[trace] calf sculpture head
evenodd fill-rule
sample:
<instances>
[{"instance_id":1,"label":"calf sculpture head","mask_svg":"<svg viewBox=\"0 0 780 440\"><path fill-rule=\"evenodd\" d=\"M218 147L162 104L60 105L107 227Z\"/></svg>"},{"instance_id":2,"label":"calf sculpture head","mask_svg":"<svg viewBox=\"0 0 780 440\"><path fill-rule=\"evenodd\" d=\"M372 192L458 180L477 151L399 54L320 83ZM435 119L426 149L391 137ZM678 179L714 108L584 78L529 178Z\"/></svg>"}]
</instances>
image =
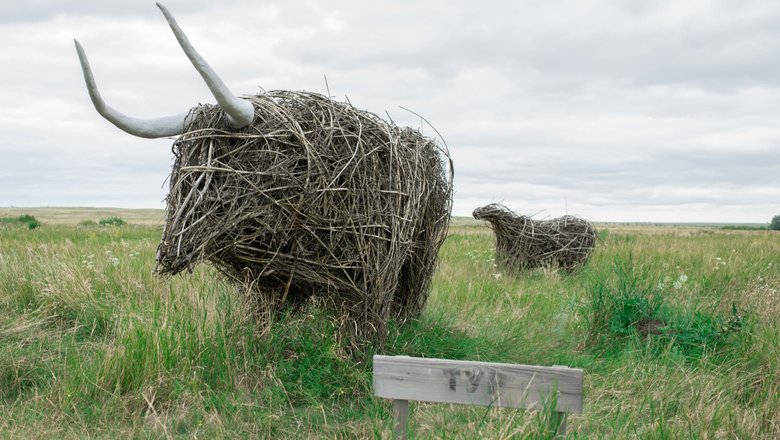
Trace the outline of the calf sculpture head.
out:
<instances>
[{"instance_id":1,"label":"calf sculpture head","mask_svg":"<svg viewBox=\"0 0 780 440\"><path fill-rule=\"evenodd\" d=\"M173 144L175 159L167 202L167 218L157 256L158 272L172 274L191 269L197 262L209 262L266 308L302 304L315 297L343 312L349 319L342 321L358 334L383 336L387 319L405 319L416 316L425 304L438 250L446 235L451 210L452 166L445 148L414 129L397 126L373 114L315 93L274 91L237 99L193 48L169 12L158 4L184 51L216 97L218 105L201 105L178 115L148 120L131 118L105 105L97 89L82 46L76 45L90 96L99 114L129 134L150 138L180 135Z\"/></svg>"}]
</instances>

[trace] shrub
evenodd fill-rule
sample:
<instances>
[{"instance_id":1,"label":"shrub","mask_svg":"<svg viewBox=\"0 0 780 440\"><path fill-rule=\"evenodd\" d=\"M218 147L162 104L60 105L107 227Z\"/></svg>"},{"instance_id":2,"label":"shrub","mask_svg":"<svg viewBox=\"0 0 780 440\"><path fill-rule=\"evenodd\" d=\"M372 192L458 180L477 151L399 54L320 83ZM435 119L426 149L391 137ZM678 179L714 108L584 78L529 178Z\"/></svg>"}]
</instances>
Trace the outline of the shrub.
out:
<instances>
[{"instance_id":1,"label":"shrub","mask_svg":"<svg viewBox=\"0 0 780 440\"><path fill-rule=\"evenodd\" d=\"M104 226L121 226L125 224L124 220L122 218L114 216L115 217L104 218L99 220L99 225Z\"/></svg>"},{"instance_id":2,"label":"shrub","mask_svg":"<svg viewBox=\"0 0 780 440\"><path fill-rule=\"evenodd\" d=\"M773 230L779 230L780 232L780 215L775 215L769 225L768 229Z\"/></svg>"},{"instance_id":3,"label":"shrub","mask_svg":"<svg viewBox=\"0 0 780 440\"><path fill-rule=\"evenodd\" d=\"M6 217L0 218L0 223L22 223L27 224L29 230L31 230L39 227L41 224L35 217L27 214L16 217Z\"/></svg>"}]
</instances>

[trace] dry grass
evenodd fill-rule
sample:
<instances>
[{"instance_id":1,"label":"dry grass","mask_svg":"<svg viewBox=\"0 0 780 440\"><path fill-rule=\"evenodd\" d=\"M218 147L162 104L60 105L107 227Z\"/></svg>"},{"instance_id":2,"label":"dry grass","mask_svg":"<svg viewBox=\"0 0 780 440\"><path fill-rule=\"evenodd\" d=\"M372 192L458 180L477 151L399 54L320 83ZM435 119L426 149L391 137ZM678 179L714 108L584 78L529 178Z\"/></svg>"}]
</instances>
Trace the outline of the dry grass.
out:
<instances>
[{"instance_id":1,"label":"dry grass","mask_svg":"<svg viewBox=\"0 0 780 440\"><path fill-rule=\"evenodd\" d=\"M0 207L0 217L17 217L24 214L32 215L43 223L52 224L73 225L85 221L97 222L101 218L119 217L132 224L155 226L162 226L166 211L162 209L135 209L113 208L71 207L36 207L32 208L10 207Z\"/></svg>"},{"instance_id":2,"label":"dry grass","mask_svg":"<svg viewBox=\"0 0 780 440\"><path fill-rule=\"evenodd\" d=\"M161 279L152 274L159 229L151 227L90 228L44 224L34 231L12 223L0 225L0 438L391 438L391 403L371 397L370 365L352 359L339 347L335 324L315 309L307 309L276 326L259 325L248 302L204 265L187 275ZM780 288L780 233L731 231L724 233L709 229L608 227L588 265L576 274L540 269L511 274L496 267L490 229L456 226L443 245L428 304L420 318L392 330L383 353L545 365L561 364L585 369L585 412L569 418L571 438L744 438L773 440L780 437L780 314L770 290ZM627 258L662 281L669 302L687 312L727 313L733 301L746 315L744 331L729 344L696 360L670 350L652 346L652 340L637 338L612 351L593 350L585 344L587 329L581 306L590 280L610 279L615 258ZM411 425L416 438L545 438L543 413L475 407L412 403Z\"/></svg>"}]
</instances>

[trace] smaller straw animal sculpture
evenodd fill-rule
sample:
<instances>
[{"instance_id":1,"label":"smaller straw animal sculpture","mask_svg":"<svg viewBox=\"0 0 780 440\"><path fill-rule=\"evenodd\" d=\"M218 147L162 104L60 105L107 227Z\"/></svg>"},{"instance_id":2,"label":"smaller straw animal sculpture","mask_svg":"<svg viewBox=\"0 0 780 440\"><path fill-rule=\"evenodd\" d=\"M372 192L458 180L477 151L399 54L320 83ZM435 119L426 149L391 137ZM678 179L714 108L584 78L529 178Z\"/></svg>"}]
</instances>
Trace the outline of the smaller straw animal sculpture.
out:
<instances>
[{"instance_id":1,"label":"smaller straw animal sculpture","mask_svg":"<svg viewBox=\"0 0 780 440\"><path fill-rule=\"evenodd\" d=\"M496 263L505 269L518 270L540 267L557 267L572 273L584 265L595 247L597 231L593 224L583 219L569 215L549 220L538 221L526 216L517 214L502 204L492 204L473 210L473 218L488 221L496 236Z\"/></svg>"}]
</instances>

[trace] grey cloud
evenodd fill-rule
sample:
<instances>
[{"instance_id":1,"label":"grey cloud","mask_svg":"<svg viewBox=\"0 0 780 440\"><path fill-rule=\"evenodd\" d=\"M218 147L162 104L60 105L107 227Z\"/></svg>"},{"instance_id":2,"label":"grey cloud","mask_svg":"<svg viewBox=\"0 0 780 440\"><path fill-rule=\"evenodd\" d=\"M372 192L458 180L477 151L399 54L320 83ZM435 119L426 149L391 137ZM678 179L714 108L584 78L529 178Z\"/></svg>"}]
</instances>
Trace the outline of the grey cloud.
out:
<instances>
[{"instance_id":1,"label":"grey cloud","mask_svg":"<svg viewBox=\"0 0 780 440\"><path fill-rule=\"evenodd\" d=\"M85 15L109 17L113 19L119 18L148 17L159 17L160 13L153 0L141 1L125 1L81 0L77 1L65 0L36 0L11 2L3 5L3 13L0 17L0 26L4 23L26 23L46 21L59 16ZM168 0L162 2L167 7L178 14L185 14L203 10L205 2L178 0ZM253 3L245 1L233 1L227 0L219 3L224 7L237 3Z\"/></svg>"},{"instance_id":2,"label":"grey cloud","mask_svg":"<svg viewBox=\"0 0 780 440\"><path fill-rule=\"evenodd\" d=\"M438 15L433 11L424 9L416 14L426 20L412 18L396 28L384 27L379 16L355 17L348 23L365 37L357 39L344 35L327 38L319 44L285 46L302 61L315 62L325 65L356 68L368 65L414 66L424 68L440 79L450 77L467 65L493 66L519 81L533 81L536 74L543 71L545 82L568 90L580 88L593 81L633 87L676 84L725 90L778 82L780 38L776 24L780 18L780 5L763 2L700 4L680 3L679 17L675 18L668 2L638 12L614 7L615 3L589 2L568 3L554 2L518 2L508 6L474 4L460 5L461 15Z\"/></svg>"},{"instance_id":3,"label":"grey cloud","mask_svg":"<svg viewBox=\"0 0 780 440\"><path fill-rule=\"evenodd\" d=\"M421 125L419 118L398 108L399 104L426 116L445 137L455 162L455 213L463 215L481 203L504 200L511 206L553 215L570 209L605 220L635 216L634 220L666 218L760 220L780 212L778 189L780 133L777 122L780 34L780 5L773 1L651 2L578 1L453 3L442 0L427 2L256 2L237 0L218 3L165 1L204 55L238 94L257 92L259 86L325 92L325 74L333 94L383 116L386 109L399 124ZM42 1L8 5L0 21L0 33L9 43L0 49L0 97L5 105L0 111L0 204L122 204L126 206L158 206L167 189L161 186L170 169L170 140L148 141L128 138L94 113L84 88L70 38L78 36L87 49L104 96L114 106L130 115L151 116L180 112L200 102L212 102L211 96L180 51L153 2Z\"/></svg>"}]
</instances>

